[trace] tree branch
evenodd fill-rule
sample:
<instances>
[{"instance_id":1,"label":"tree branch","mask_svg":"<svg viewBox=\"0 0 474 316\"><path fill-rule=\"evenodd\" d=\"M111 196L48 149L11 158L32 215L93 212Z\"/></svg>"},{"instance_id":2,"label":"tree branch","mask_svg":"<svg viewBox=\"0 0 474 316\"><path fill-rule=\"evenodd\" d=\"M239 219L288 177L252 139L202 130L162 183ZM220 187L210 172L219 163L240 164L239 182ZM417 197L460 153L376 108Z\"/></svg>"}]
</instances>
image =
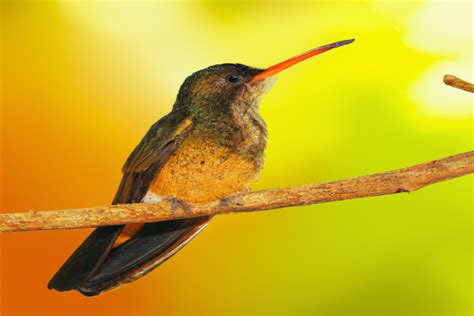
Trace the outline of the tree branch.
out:
<instances>
[{"instance_id":1,"label":"tree branch","mask_svg":"<svg viewBox=\"0 0 474 316\"><path fill-rule=\"evenodd\" d=\"M448 75L444 75L443 80L445 84L451 86L455 88L464 90L469 92L474 93L474 84L468 82L457 77L456 76L447 74Z\"/></svg>"},{"instance_id":2,"label":"tree branch","mask_svg":"<svg viewBox=\"0 0 474 316\"><path fill-rule=\"evenodd\" d=\"M259 191L236 195L231 197L206 204L189 204L171 197L164 197L160 202L119 205L50 211L34 211L23 213L0 214L0 232L11 232L35 230L66 229L91 227L143 222L152 222L214 215L228 213L247 212L321 203L414 191L435 183L473 173L474 169L474 151L468 152L403 169L349 179L332 182L288 188Z\"/></svg>"}]
</instances>

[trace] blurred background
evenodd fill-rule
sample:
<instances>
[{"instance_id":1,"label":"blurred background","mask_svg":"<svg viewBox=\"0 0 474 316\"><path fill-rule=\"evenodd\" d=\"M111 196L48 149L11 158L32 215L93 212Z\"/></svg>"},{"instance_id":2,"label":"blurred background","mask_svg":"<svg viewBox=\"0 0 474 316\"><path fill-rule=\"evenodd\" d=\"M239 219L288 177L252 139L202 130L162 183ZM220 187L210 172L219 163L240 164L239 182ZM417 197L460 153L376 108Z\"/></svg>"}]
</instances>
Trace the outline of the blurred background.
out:
<instances>
[{"instance_id":1,"label":"blurred background","mask_svg":"<svg viewBox=\"0 0 474 316\"><path fill-rule=\"evenodd\" d=\"M328 52L284 72L262 103L261 112L268 125L269 137L265 168L252 190L328 181L405 167L473 149L472 94L445 86L441 78L446 72L473 81L473 3L469 1L329 1L238 2L224 3L216 1L179 2L123 1L1 1L1 211L49 210L109 204L120 181L122 164L152 123L169 111L182 81L192 72L216 63L237 62L263 68L317 46L349 38L357 38L353 44ZM73 292L60 293L47 290L46 285L52 275L89 233L90 229L1 234L0 315L226 315L230 314L253 315L472 315L472 241L473 182L470 176L428 187L420 192L264 212L218 216L195 240L157 270L134 283L90 299Z\"/></svg>"}]
</instances>

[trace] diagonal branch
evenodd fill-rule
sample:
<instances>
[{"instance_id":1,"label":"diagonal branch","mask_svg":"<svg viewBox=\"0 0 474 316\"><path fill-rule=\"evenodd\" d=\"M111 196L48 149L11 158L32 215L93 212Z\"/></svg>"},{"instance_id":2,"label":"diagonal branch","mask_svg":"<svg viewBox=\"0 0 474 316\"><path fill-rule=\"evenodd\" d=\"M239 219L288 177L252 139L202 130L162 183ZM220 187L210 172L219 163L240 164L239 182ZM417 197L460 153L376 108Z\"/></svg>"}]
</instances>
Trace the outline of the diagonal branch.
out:
<instances>
[{"instance_id":1,"label":"diagonal branch","mask_svg":"<svg viewBox=\"0 0 474 316\"><path fill-rule=\"evenodd\" d=\"M453 87L459 89L474 93L474 84L471 83L457 77L456 76L447 74L448 75L444 75L443 80L445 84Z\"/></svg>"},{"instance_id":2,"label":"diagonal branch","mask_svg":"<svg viewBox=\"0 0 474 316\"><path fill-rule=\"evenodd\" d=\"M240 212L247 212L321 203L414 191L432 184L469 174L474 173L474 151L464 153L403 169L338 181L318 184L287 188L260 191L241 194L206 204L188 204L171 197L164 197L160 202L108 206L50 211L34 211L23 213L0 214L0 232L81 228L142 222L152 222Z\"/></svg>"}]
</instances>

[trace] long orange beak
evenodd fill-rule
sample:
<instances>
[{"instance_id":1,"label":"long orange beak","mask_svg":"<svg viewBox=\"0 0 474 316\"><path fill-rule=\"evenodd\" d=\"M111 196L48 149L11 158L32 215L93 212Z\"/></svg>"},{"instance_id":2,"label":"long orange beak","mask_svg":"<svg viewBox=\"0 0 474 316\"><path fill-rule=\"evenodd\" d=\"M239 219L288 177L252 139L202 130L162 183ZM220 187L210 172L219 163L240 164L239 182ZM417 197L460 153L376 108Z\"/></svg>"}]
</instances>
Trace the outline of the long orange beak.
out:
<instances>
[{"instance_id":1,"label":"long orange beak","mask_svg":"<svg viewBox=\"0 0 474 316\"><path fill-rule=\"evenodd\" d=\"M300 55L296 56L272 66L264 70L252 78L248 83L253 83L266 78L273 76L278 73L294 65L314 56L335 48L352 43L355 39L348 39L350 40L345 40L337 42L316 48L306 52Z\"/></svg>"}]
</instances>

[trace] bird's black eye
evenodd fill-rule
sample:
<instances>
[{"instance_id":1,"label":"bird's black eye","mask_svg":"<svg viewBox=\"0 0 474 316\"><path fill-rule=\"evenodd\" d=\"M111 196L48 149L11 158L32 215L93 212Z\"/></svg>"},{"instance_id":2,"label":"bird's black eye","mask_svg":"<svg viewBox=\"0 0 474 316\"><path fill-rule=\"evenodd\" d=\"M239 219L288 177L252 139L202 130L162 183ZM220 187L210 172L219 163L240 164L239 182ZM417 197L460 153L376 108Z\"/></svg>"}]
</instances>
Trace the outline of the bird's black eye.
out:
<instances>
[{"instance_id":1,"label":"bird's black eye","mask_svg":"<svg viewBox=\"0 0 474 316\"><path fill-rule=\"evenodd\" d=\"M234 74L230 75L227 77L227 81L228 81L232 83L237 83L240 79L241 78L237 75Z\"/></svg>"}]
</instances>

